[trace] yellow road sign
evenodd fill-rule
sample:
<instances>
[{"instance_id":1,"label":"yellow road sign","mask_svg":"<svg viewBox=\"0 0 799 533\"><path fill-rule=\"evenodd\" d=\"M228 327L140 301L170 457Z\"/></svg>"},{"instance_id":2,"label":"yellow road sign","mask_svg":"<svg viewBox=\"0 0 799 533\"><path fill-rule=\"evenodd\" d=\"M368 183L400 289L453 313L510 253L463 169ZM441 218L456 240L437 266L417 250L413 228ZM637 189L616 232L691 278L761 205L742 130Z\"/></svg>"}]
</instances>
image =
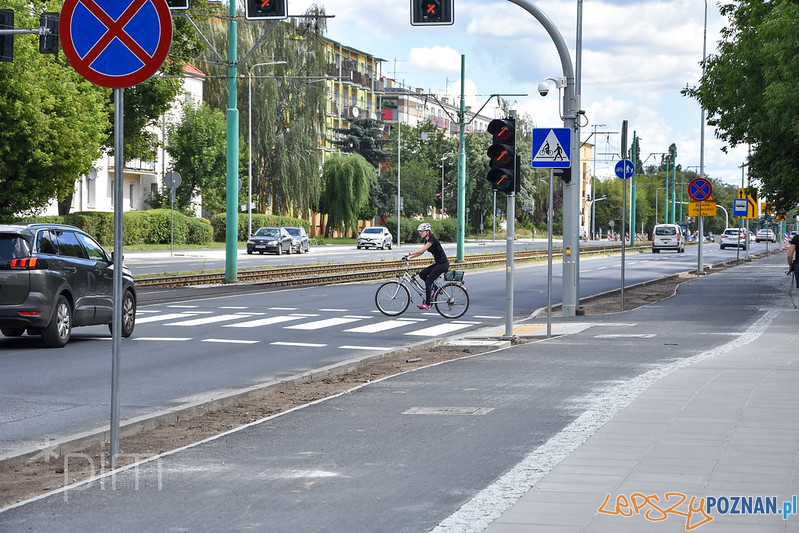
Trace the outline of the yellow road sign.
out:
<instances>
[{"instance_id":1,"label":"yellow road sign","mask_svg":"<svg viewBox=\"0 0 799 533\"><path fill-rule=\"evenodd\" d=\"M759 217L758 190L754 188L739 188L737 198L734 202L733 211L733 215L740 218L751 219L758 219Z\"/></svg>"},{"instance_id":2,"label":"yellow road sign","mask_svg":"<svg viewBox=\"0 0 799 533\"><path fill-rule=\"evenodd\" d=\"M717 207L716 202L712 201L707 202L689 202L689 207L688 212L689 216L694 217L702 216L703 217L716 216Z\"/></svg>"}]
</instances>

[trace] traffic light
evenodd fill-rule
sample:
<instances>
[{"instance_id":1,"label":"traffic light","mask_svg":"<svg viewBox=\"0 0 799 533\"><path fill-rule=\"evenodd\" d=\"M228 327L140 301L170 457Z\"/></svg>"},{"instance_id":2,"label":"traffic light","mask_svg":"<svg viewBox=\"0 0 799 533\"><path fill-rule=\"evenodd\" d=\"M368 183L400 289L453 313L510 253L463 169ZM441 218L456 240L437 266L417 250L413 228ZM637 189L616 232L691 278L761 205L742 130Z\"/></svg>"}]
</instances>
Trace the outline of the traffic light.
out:
<instances>
[{"instance_id":1,"label":"traffic light","mask_svg":"<svg viewBox=\"0 0 799 533\"><path fill-rule=\"evenodd\" d=\"M490 159L490 169L487 175L487 179L491 183L492 189L510 194L518 191L517 177L518 171L517 166L517 159L515 151L515 118L491 120L486 130L493 135L493 143L486 152Z\"/></svg>"},{"instance_id":2,"label":"traffic light","mask_svg":"<svg viewBox=\"0 0 799 533\"><path fill-rule=\"evenodd\" d=\"M189 0L167 0L167 4L170 10L185 10L189 8Z\"/></svg>"},{"instance_id":3,"label":"traffic light","mask_svg":"<svg viewBox=\"0 0 799 533\"><path fill-rule=\"evenodd\" d=\"M0 35L0 62L13 62L13 56L14 34L8 34L6 35ZM0 29L14 30L14 11L10 9L0 9Z\"/></svg>"},{"instance_id":4,"label":"traffic light","mask_svg":"<svg viewBox=\"0 0 799 533\"><path fill-rule=\"evenodd\" d=\"M571 168L554 168L553 173L561 179L565 183L570 183L572 178L571 173Z\"/></svg>"},{"instance_id":5,"label":"traffic light","mask_svg":"<svg viewBox=\"0 0 799 533\"><path fill-rule=\"evenodd\" d=\"M411 0L411 25L415 26L434 25L452 25L454 22L454 17L453 0Z\"/></svg>"},{"instance_id":6,"label":"traffic light","mask_svg":"<svg viewBox=\"0 0 799 533\"><path fill-rule=\"evenodd\" d=\"M246 0L246 9L245 18L249 20L275 20L287 18L287 0Z\"/></svg>"},{"instance_id":7,"label":"traffic light","mask_svg":"<svg viewBox=\"0 0 799 533\"><path fill-rule=\"evenodd\" d=\"M40 28L45 28L49 30L48 35L39 35L39 52L42 54L57 54L59 45L59 19L60 13L54 12L42 13L40 16Z\"/></svg>"}]
</instances>

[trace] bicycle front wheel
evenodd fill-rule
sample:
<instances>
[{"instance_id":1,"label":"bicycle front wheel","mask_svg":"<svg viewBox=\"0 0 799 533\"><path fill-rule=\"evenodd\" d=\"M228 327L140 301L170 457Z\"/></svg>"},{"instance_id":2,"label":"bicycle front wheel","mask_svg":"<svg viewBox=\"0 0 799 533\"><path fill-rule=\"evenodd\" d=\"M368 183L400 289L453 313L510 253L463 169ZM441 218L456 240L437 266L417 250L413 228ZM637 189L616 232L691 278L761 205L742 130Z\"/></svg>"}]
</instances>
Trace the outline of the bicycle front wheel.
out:
<instances>
[{"instance_id":1,"label":"bicycle front wheel","mask_svg":"<svg viewBox=\"0 0 799 533\"><path fill-rule=\"evenodd\" d=\"M441 287L437 294L434 302L436 309L441 316L452 319L461 317L468 310L469 304L469 297L467 292L460 283L448 283Z\"/></svg>"},{"instance_id":2,"label":"bicycle front wheel","mask_svg":"<svg viewBox=\"0 0 799 533\"><path fill-rule=\"evenodd\" d=\"M410 295L408 289L402 284L396 281L390 281L381 285L376 292L375 297L375 302L377 307L380 312L388 316L395 316L403 313L408 307L410 303Z\"/></svg>"}]
</instances>

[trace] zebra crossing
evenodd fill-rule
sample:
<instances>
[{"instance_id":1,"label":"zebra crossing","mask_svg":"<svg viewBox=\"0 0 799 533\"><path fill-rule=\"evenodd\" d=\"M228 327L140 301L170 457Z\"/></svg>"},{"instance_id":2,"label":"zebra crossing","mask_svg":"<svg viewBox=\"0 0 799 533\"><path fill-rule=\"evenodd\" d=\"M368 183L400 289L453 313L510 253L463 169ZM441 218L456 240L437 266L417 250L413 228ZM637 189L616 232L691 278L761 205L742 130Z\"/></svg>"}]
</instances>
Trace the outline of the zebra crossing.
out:
<instances>
[{"instance_id":1,"label":"zebra crossing","mask_svg":"<svg viewBox=\"0 0 799 533\"><path fill-rule=\"evenodd\" d=\"M319 331L330 331L329 338L342 338L333 333L341 333L345 336L374 335L389 331L405 336L420 338L442 336L479 325L483 321L467 320L442 321L437 313L423 313L419 316L387 317L376 311L366 314L347 314L350 310L343 308L330 308L320 309L316 312L304 312L296 308L286 307L272 307L253 309L229 306L211 310L189 305L169 305L159 308L140 309L137 318L137 328L133 341L198 341L212 343L239 345L264 343L269 345L319 348L327 347L328 343L286 339L293 331L295 335ZM381 350L389 348L382 346L368 346L353 343L338 346L343 349L360 350ZM212 325L220 327L214 332L231 331L231 337L221 338L206 336ZM477 317L482 319L499 317ZM260 328L254 336L255 328ZM275 330L286 331L282 334Z\"/></svg>"}]
</instances>

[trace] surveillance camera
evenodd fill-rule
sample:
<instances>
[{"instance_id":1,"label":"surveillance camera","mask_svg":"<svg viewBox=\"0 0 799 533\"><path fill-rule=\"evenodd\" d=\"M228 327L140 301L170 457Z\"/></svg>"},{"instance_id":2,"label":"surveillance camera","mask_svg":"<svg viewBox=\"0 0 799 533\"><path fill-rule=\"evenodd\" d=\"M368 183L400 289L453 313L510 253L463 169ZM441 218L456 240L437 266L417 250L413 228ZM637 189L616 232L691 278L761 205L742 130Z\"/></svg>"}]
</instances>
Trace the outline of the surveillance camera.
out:
<instances>
[{"instance_id":1,"label":"surveillance camera","mask_svg":"<svg viewBox=\"0 0 799 533\"><path fill-rule=\"evenodd\" d=\"M550 87L547 83L543 82L540 82L538 86L538 90L539 94L543 97L546 97L550 89Z\"/></svg>"}]
</instances>

